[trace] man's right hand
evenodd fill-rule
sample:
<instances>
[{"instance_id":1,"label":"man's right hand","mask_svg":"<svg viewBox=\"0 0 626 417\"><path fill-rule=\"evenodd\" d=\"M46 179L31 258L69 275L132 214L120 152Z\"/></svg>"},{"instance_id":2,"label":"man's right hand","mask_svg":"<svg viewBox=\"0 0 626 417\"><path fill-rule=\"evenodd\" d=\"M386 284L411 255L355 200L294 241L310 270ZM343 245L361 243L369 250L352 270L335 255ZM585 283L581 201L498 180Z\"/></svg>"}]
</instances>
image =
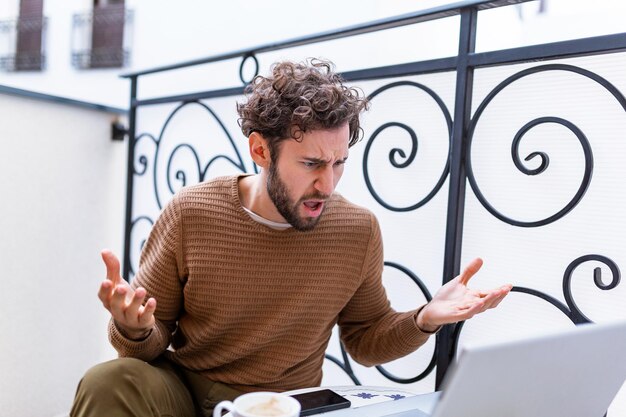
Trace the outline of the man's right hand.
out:
<instances>
[{"instance_id":1,"label":"man's right hand","mask_svg":"<svg viewBox=\"0 0 626 417\"><path fill-rule=\"evenodd\" d=\"M128 283L120 276L120 263L117 257L109 250L103 250L101 254L107 270L107 279L101 283L98 295L104 306L111 314L120 330L130 339L138 340L147 336L155 323L154 312L156 309L156 300L153 298L148 299L144 306L143 302L147 291L143 288L138 288L134 291Z\"/></svg>"}]
</instances>

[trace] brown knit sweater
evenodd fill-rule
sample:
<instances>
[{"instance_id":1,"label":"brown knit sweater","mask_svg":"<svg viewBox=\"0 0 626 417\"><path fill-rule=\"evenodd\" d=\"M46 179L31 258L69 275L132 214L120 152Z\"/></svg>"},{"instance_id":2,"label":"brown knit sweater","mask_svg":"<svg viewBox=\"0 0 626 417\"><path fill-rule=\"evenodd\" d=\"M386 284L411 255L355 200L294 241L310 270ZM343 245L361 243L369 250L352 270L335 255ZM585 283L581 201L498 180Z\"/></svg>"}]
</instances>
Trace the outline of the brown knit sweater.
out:
<instances>
[{"instance_id":1,"label":"brown knit sweater","mask_svg":"<svg viewBox=\"0 0 626 417\"><path fill-rule=\"evenodd\" d=\"M154 226L142 252L139 270L131 286L146 288L148 296L157 299L156 323L149 336L140 342L127 339L112 322L109 328L111 342L121 356L152 360L169 348L167 355L175 362L212 380L222 382L244 391L263 390L279 391L314 386L321 384L324 354L334 325L338 323L342 340L353 358L368 367L404 356L421 346L429 337L416 326L416 312L397 313L391 309L381 282L383 255L380 230L374 215L365 209L355 206L336 193L331 198L319 223L312 231L274 230L251 219L241 206L236 176L219 178L182 189L164 209Z\"/></svg>"}]
</instances>

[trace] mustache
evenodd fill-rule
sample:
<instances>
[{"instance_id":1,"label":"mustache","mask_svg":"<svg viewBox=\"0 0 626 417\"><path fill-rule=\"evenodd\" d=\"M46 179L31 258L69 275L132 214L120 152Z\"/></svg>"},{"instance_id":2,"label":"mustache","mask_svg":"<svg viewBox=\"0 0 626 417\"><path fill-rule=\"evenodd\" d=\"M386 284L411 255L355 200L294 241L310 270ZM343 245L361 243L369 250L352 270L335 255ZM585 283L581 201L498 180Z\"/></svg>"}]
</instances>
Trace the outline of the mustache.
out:
<instances>
[{"instance_id":1,"label":"mustache","mask_svg":"<svg viewBox=\"0 0 626 417\"><path fill-rule=\"evenodd\" d=\"M313 200L322 200L327 201L330 197L330 195L324 194L317 192L309 194L307 194L300 198L300 201Z\"/></svg>"}]
</instances>

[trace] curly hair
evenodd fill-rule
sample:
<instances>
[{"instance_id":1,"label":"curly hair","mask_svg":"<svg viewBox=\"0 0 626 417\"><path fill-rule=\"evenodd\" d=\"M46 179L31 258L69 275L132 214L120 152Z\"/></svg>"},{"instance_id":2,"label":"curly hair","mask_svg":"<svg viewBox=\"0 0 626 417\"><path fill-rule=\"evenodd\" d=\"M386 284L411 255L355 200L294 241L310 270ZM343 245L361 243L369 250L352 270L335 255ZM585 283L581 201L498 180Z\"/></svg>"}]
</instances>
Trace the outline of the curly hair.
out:
<instances>
[{"instance_id":1,"label":"curly hair","mask_svg":"<svg viewBox=\"0 0 626 417\"><path fill-rule=\"evenodd\" d=\"M349 147L360 141L363 134L359 119L361 111L368 108L368 102L359 89L345 86L343 78L333 71L333 64L327 61L313 59L303 63L296 63L287 61L276 63L271 67L271 75L267 77L256 76L244 91L247 101L236 105L239 117L238 122L246 138L253 132L258 132L267 140L271 151L275 150L278 143L286 139L301 140L303 132L319 129L334 129L348 122L350 134Z\"/></svg>"}]
</instances>

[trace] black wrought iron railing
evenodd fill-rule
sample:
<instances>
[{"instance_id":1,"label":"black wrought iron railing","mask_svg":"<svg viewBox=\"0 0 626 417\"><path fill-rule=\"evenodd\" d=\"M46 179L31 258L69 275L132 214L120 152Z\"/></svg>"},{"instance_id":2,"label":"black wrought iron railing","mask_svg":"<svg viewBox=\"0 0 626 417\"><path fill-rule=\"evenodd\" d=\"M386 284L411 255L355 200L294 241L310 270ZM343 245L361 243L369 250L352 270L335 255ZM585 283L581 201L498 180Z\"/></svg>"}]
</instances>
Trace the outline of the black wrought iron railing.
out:
<instances>
[{"instance_id":1,"label":"black wrought iron railing","mask_svg":"<svg viewBox=\"0 0 626 417\"><path fill-rule=\"evenodd\" d=\"M128 74L131 86L125 247L124 252L124 277L132 277L136 268L136 256L159 209L181 186L208 179L210 169L222 163L239 172L256 172L254 164L242 156L233 138L233 130L214 109L212 101L241 95L248 77L243 76L244 67L252 62L255 74L259 73L258 57L266 53L438 20L457 17L459 24L458 55L347 71L341 75L349 82L379 82L368 95L374 104L380 95L401 89L410 89L428 97L440 111L443 124L441 139L447 149L447 157L435 177L435 184L417 202L390 202L372 178L371 159L379 139L392 131L409 140L408 148L392 147L386 158L393 169L402 170L415 164L418 156L418 132L405 122L393 120L365 129L365 141L360 173L372 198L385 210L396 213L413 212L428 206L436 196L447 191L447 202L441 283L447 283L460 272L468 201L514 231L553 227L580 206L589 192L594 171L594 152L592 144L600 135L587 136L585 127L554 113L531 115L529 120L510 124L507 130L496 124L500 116L486 116L511 88L525 89L525 80L538 76L546 76L553 85L570 76L578 77L584 88L597 88L604 92L603 103L617 106L616 114L624 116L626 112L626 99L618 86L619 82L602 75L602 71L584 68L586 62L572 63L573 58L592 56L619 56L626 48L626 33L476 53L477 16L480 12L526 2L527 0L468 1L442 7L205 58ZM506 214L493 199L493 193L484 173L476 171L476 141L485 137L508 143L511 161L517 172L528 178L544 177L553 163L547 151L528 151L522 142L532 134L545 128L564 130L574 136L582 151L582 178L565 203L551 213L531 212L528 218ZM614 255L598 254L604 247L572 257L561 276L549 276L552 287L559 283L563 294L551 294L543 287L535 289L516 284L512 292L531 296L554 307L575 325L592 321L575 302L572 287L574 272L584 264L593 263L593 283L602 291L614 289L620 282L620 271ZM138 97L139 81L150 75L171 73L202 65L220 63L240 59L239 76L242 84L195 92L143 98ZM437 389L456 353L464 322L444 327L438 334L432 357L415 377L399 377L382 366L377 369L388 379L403 384L421 380L436 370ZM191 109L209 120L212 131L201 144L190 143L188 129L179 135L173 132L172 125L181 112ZM476 93L475 70L510 66L514 74L505 77L482 97ZM453 98L446 100L436 89L415 78L447 72L455 82ZM175 106L159 125L141 123L140 110L159 105ZM419 288L427 301L432 297L427 285L406 265L387 260L385 266L409 277ZM152 188L157 209L151 212L145 209L146 202L136 198L136 183ZM342 348L340 358L330 355L328 359L344 369L353 381L358 384L350 359ZM549 187L540 194L546 200L555 190ZM543 110L539 102L529 108L539 113ZM610 272L610 282L602 278L602 270ZM224 138L225 145L218 147L216 136ZM540 135L548 143L554 133ZM184 153L187 163L176 165ZM516 115L516 101L508 113ZM568 100L577 109L585 105ZM574 91L581 87L576 83L567 91ZM597 247L588 244L581 251Z\"/></svg>"}]
</instances>

